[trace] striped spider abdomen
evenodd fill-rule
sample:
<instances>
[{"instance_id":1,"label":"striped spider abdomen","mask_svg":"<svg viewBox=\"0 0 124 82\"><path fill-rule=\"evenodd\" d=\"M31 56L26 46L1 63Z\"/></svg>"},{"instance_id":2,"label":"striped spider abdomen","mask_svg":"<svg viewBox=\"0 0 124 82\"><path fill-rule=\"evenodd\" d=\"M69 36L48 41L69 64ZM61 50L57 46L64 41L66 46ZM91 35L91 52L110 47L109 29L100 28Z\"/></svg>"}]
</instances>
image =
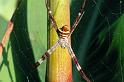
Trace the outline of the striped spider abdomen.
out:
<instances>
[{"instance_id":1,"label":"striped spider abdomen","mask_svg":"<svg viewBox=\"0 0 124 82\"><path fill-rule=\"evenodd\" d=\"M70 32L70 30L69 30L67 25L62 26L64 27L58 29L57 31L59 35L60 38L63 38L68 36Z\"/></svg>"},{"instance_id":2,"label":"striped spider abdomen","mask_svg":"<svg viewBox=\"0 0 124 82\"><path fill-rule=\"evenodd\" d=\"M59 35L60 38L59 43L62 48L65 48L68 42L68 36L70 32L70 30L69 30L67 25L62 26L64 27L58 29L57 31Z\"/></svg>"}]
</instances>

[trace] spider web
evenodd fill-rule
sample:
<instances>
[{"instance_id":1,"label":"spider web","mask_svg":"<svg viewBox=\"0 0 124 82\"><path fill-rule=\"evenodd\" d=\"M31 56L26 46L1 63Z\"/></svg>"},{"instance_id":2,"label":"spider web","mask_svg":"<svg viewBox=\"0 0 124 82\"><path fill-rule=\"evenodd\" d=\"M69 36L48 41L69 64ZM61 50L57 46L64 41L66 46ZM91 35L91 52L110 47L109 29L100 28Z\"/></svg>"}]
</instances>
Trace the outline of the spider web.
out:
<instances>
[{"instance_id":1,"label":"spider web","mask_svg":"<svg viewBox=\"0 0 124 82\"><path fill-rule=\"evenodd\" d=\"M115 47L111 47L113 40L113 35L119 34L115 32L116 28L111 26L122 16L124 8L124 5L122 0L87 0L87 5L85 9L85 13L81 21L75 31L72 35L72 46L75 53L78 58L79 62L88 74L87 74L93 82L100 82L104 81L111 82L123 82L123 75L124 74L120 75L121 73L116 72L117 69L121 70L120 67L122 67L122 62L118 63L119 65L116 64L119 58L117 54L119 55L119 50L115 48L115 50L112 49ZM46 35L42 36L46 29L40 28L40 30L38 25L31 26L39 30L32 30L36 31L37 35L36 35L35 36L35 32L29 33L30 27L27 23L27 16L26 16L28 12L27 7L27 1L25 0L19 0L22 1L18 4L21 4L17 9L15 16L13 20L15 21L14 25L14 29L11 36L10 41L11 46L12 48L13 60L15 65L15 69L18 74L20 74L16 79L20 82L44 82L43 77L38 76L41 74L44 76L45 74L36 70L32 72L32 65L35 61L34 55L38 55L36 58L36 60L39 59L42 54L47 50L45 45L42 44L47 40L41 40L46 37L44 36ZM72 0L71 5L71 27L79 11L82 0ZM82 82L82 79L81 79L79 74L76 69L75 65L73 65L73 78L74 82ZM45 62L39 69L45 71L45 66L46 68ZM33 16L37 16L37 14L33 12ZM33 45L37 45L34 47L38 49L33 49ZM38 18L36 17L37 19L34 20L34 22L38 21ZM39 33L42 29L43 33ZM43 10L40 14L44 13ZM37 37L38 34L41 37ZM33 40L35 42L30 42ZM21 76L21 80L19 79ZM118 39L121 37L117 36L119 37ZM34 19L29 19L32 20ZM113 69L115 68L116 70Z\"/></svg>"},{"instance_id":2,"label":"spider web","mask_svg":"<svg viewBox=\"0 0 124 82\"><path fill-rule=\"evenodd\" d=\"M121 42L120 38L123 38L120 31L117 31L117 27L118 29L122 29L122 26L118 27L119 21L122 18L124 9L124 5L122 0L90 0L87 4L86 10L84 16L81 21L78 27L75 31L72 36L72 46L75 53L76 54L81 65L85 70L88 74L88 75L92 80L92 82L123 82L123 67L122 60L123 50L121 50ZM71 8L71 19L72 17L71 23L72 25L75 18L75 15L76 13L77 15L79 7L77 6L76 7L74 6L73 5L79 5L78 1L74 0ZM76 77L80 75L76 72L75 68L75 66L73 66L73 68L75 71L73 71L73 75L74 81L76 81L81 82L81 78ZM119 43L118 45L117 47L117 43Z\"/></svg>"}]
</instances>

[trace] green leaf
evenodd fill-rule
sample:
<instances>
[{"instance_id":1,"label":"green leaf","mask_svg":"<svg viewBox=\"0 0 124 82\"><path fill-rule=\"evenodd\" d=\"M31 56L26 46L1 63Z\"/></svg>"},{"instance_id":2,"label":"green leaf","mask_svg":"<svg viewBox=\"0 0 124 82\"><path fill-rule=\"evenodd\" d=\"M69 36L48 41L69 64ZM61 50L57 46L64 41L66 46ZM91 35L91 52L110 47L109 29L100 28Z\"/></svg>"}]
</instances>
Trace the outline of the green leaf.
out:
<instances>
[{"instance_id":1,"label":"green leaf","mask_svg":"<svg viewBox=\"0 0 124 82\"><path fill-rule=\"evenodd\" d=\"M11 47L9 42L7 40L7 43L3 51L2 58L0 56L0 82L13 82L14 81L15 82L15 74L13 60L11 52ZM4 1L6 0L0 0L0 42L1 42L5 32L7 25L8 20L10 19L12 15L15 8L15 5L13 5L17 2L14 0L10 0L12 1L8 0Z\"/></svg>"},{"instance_id":2,"label":"green leaf","mask_svg":"<svg viewBox=\"0 0 124 82\"><path fill-rule=\"evenodd\" d=\"M12 22L14 22L14 28L9 41L7 45L7 48L5 52L3 52L3 65L5 61L6 68L10 66L11 66L10 70L8 69L10 71L6 71L5 66L0 66L1 70L0 71L1 71L0 75L7 75L2 79L0 79L0 81L7 82L27 82L28 80L30 81L45 82L46 67L46 63L45 62L36 70L32 71L32 66L35 62L35 60L38 60L41 56L47 49L47 16L46 12L45 3L43 0L28 0L30 1L24 0L20 0L18 4L19 6L14 14L13 19L12 17ZM9 60L9 64L8 65L7 59ZM11 62L13 63L10 63Z\"/></svg>"}]
</instances>

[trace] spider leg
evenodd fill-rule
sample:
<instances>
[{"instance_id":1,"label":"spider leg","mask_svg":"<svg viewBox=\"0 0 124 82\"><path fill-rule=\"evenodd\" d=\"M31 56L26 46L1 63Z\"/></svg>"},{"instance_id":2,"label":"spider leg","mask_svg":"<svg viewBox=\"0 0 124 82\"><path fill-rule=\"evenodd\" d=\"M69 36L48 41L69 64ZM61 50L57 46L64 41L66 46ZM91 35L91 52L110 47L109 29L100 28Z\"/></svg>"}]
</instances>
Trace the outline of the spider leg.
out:
<instances>
[{"instance_id":1,"label":"spider leg","mask_svg":"<svg viewBox=\"0 0 124 82\"><path fill-rule=\"evenodd\" d=\"M44 60L47 59L56 48L59 44L59 42L58 44L59 39L51 48L47 50L39 60L33 65L33 69L37 68L41 63L43 63Z\"/></svg>"},{"instance_id":2,"label":"spider leg","mask_svg":"<svg viewBox=\"0 0 124 82\"><path fill-rule=\"evenodd\" d=\"M89 78L87 77L85 73L82 69L79 63L78 62L78 61L72 49L70 44L68 42L68 45L66 46L68 50L70 55L71 55L71 57L73 60L76 66L76 67L80 74L83 79L87 82L91 82Z\"/></svg>"},{"instance_id":3,"label":"spider leg","mask_svg":"<svg viewBox=\"0 0 124 82\"><path fill-rule=\"evenodd\" d=\"M48 14L50 18L50 20L53 26L57 33L58 28L57 24L55 20L52 12L48 4L48 0L45 0L46 7L48 11Z\"/></svg>"},{"instance_id":4,"label":"spider leg","mask_svg":"<svg viewBox=\"0 0 124 82\"><path fill-rule=\"evenodd\" d=\"M84 9L86 4L86 0L84 0L83 3L83 4L78 14L78 16L77 16L75 21L72 27L71 28L70 34L67 36L70 37L73 32L82 18L85 12Z\"/></svg>"}]
</instances>

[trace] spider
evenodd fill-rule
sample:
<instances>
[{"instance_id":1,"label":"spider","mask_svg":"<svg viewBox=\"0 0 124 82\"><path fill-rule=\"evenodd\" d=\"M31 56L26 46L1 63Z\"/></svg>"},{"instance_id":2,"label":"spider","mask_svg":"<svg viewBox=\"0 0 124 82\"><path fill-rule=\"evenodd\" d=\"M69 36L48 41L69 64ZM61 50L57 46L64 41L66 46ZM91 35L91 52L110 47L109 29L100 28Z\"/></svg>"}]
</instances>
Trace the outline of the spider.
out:
<instances>
[{"instance_id":1,"label":"spider","mask_svg":"<svg viewBox=\"0 0 124 82\"><path fill-rule=\"evenodd\" d=\"M60 28L58 28L58 27L55 20L51 10L48 4L48 0L45 0L46 7L48 11L48 16L49 14L50 20L52 25L56 31L58 35L59 39L51 48L47 50L39 60L35 63L33 67L36 68L47 58L51 55L51 53L55 50L58 45L60 45L62 49L63 48L67 48L69 52L69 53L71 56L71 57L73 60L76 66L76 67L80 74L83 79L88 82L91 82L82 69L79 63L78 62L78 61L74 53L68 40L71 35L77 26L81 19L84 14L85 10L84 12L85 3L86 5L86 0L83 1L83 4L81 8L79 14L78 12L78 16L77 16L75 21L71 29L72 30L69 30L67 25L65 25Z\"/></svg>"}]
</instances>

